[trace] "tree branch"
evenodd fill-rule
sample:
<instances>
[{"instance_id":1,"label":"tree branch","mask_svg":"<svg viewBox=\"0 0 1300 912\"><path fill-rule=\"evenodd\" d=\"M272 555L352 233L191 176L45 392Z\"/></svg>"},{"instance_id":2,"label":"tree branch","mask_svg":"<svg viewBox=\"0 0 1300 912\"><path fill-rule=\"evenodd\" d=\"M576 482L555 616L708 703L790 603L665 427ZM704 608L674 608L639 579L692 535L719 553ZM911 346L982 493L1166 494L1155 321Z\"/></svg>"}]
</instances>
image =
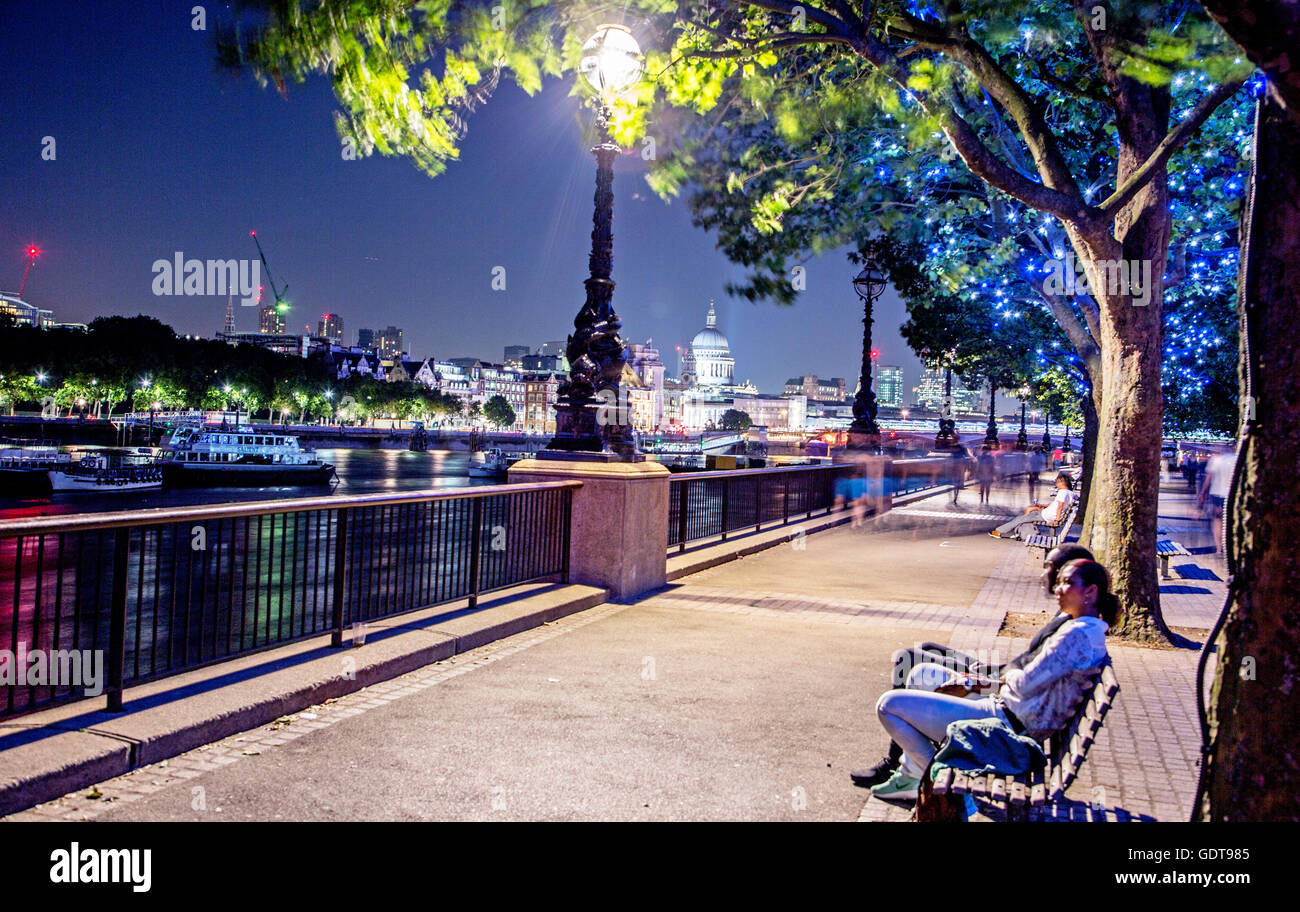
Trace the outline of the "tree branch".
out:
<instances>
[{"instance_id":1,"label":"tree branch","mask_svg":"<svg viewBox=\"0 0 1300 912\"><path fill-rule=\"evenodd\" d=\"M1204 123L1217 107L1237 92L1244 83L1245 79L1236 79L1224 83L1213 90L1202 99L1190 115L1168 133L1151 154L1110 197L1105 200L1098 208L1108 222L1112 220L1142 189L1157 171L1165 166L1173 153L1183 146Z\"/></svg>"}]
</instances>

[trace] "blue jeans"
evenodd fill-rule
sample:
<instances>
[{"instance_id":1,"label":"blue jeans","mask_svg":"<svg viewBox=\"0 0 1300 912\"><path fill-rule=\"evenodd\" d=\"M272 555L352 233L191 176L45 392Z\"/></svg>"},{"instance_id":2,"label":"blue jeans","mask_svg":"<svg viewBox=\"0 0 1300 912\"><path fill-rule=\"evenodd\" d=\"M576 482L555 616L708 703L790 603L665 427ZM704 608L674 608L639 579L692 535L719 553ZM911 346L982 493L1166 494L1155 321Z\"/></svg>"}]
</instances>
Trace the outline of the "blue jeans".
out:
<instances>
[{"instance_id":1,"label":"blue jeans","mask_svg":"<svg viewBox=\"0 0 1300 912\"><path fill-rule=\"evenodd\" d=\"M997 718L1009 724L1007 717L992 695L976 700L912 689L889 690L879 699L876 709L878 719L894 741L902 747L903 755L899 770L908 777L919 779L946 735L947 726L954 721ZM960 679L961 675L937 665L919 665L909 675L909 686L914 675L918 685L932 684L936 686Z\"/></svg>"}]
</instances>

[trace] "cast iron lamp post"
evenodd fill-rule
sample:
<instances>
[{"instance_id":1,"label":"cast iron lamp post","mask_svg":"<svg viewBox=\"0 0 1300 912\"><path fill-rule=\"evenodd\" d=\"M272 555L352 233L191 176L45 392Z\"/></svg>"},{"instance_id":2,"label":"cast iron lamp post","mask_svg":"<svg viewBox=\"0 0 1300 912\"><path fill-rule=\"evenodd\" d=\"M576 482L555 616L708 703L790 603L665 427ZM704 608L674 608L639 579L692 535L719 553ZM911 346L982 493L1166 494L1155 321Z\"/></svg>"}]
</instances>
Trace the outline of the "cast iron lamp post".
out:
<instances>
[{"instance_id":1,"label":"cast iron lamp post","mask_svg":"<svg viewBox=\"0 0 1300 912\"><path fill-rule=\"evenodd\" d=\"M1001 448L997 430L995 412L995 408L997 388L990 377L989 412L989 418L984 442L984 446L992 451Z\"/></svg>"},{"instance_id":2,"label":"cast iron lamp post","mask_svg":"<svg viewBox=\"0 0 1300 912\"><path fill-rule=\"evenodd\" d=\"M1016 448L1019 451L1024 452L1028 451L1029 447L1026 424L1027 396L1029 395L1029 388L1027 386L1020 389L1021 405L1021 424L1017 439Z\"/></svg>"},{"instance_id":3,"label":"cast iron lamp post","mask_svg":"<svg viewBox=\"0 0 1300 912\"><path fill-rule=\"evenodd\" d=\"M854 419L849 429L850 440L849 447L853 449L864 449L878 453L880 445L880 429L877 422L877 401L872 386L872 353L871 342L874 303L886 289L885 273L868 257L863 268L853 281L854 289L864 305L863 326L863 348L859 388L853 404Z\"/></svg>"},{"instance_id":4,"label":"cast iron lamp post","mask_svg":"<svg viewBox=\"0 0 1300 912\"><path fill-rule=\"evenodd\" d=\"M945 364L945 391L939 423L939 432L936 437L935 448L940 450L957 448L960 444L960 438L955 429L955 420L953 416L952 391L952 372L950 364Z\"/></svg>"},{"instance_id":5,"label":"cast iron lamp post","mask_svg":"<svg viewBox=\"0 0 1300 912\"><path fill-rule=\"evenodd\" d=\"M1050 433L1050 423L1051 409L1044 409L1044 417L1045 427L1043 437L1040 445L1042 452L1046 455L1050 455L1053 450L1052 439Z\"/></svg>"},{"instance_id":6,"label":"cast iron lamp post","mask_svg":"<svg viewBox=\"0 0 1300 912\"><path fill-rule=\"evenodd\" d=\"M629 30L621 25L602 25L585 45L579 70L600 97L597 116L598 140L591 150L597 162L592 239L585 303L574 320L575 332L568 337L566 353L570 366L569 377L559 386L556 408L556 432L546 450L568 453L612 453L624 459L634 457L635 447L627 405L621 401L620 379L625 363L626 342L620 336L621 323L611 304L615 284L612 279L612 163L620 150L611 137L612 103L635 85L644 69L640 49Z\"/></svg>"}]
</instances>

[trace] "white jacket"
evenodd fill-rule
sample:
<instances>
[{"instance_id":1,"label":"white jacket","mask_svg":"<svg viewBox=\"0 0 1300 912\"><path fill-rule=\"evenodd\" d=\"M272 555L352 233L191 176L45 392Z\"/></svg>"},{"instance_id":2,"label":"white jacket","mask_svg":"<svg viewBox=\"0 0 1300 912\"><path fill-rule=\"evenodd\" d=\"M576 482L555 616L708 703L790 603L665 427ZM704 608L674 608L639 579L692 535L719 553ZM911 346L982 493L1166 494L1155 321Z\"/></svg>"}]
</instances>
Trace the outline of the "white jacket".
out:
<instances>
[{"instance_id":1,"label":"white jacket","mask_svg":"<svg viewBox=\"0 0 1300 912\"><path fill-rule=\"evenodd\" d=\"M1105 660L1108 655L1105 642L1106 622L1097 617L1083 617L1066 622L1043 645L1033 659L1022 668L1009 670L997 695L1005 707L1023 724L1028 735L1040 741L1067 724L1091 680L1091 675Z\"/></svg>"}]
</instances>

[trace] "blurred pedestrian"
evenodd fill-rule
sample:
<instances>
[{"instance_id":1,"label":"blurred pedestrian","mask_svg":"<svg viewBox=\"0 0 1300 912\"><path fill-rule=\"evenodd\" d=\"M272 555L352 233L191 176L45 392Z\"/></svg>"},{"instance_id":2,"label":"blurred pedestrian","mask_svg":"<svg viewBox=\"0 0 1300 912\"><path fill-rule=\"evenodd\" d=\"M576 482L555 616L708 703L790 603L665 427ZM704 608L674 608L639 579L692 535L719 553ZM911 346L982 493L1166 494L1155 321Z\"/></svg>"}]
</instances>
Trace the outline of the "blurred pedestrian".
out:
<instances>
[{"instance_id":1,"label":"blurred pedestrian","mask_svg":"<svg viewBox=\"0 0 1300 912\"><path fill-rule=\"evenodd\" d=\"M990 448L986 446L981 449L976 466L976 478L979 485L980 503L985 504L989 502L991 487L996 477L996 460Z\"/></svg>"}]
</instances>

